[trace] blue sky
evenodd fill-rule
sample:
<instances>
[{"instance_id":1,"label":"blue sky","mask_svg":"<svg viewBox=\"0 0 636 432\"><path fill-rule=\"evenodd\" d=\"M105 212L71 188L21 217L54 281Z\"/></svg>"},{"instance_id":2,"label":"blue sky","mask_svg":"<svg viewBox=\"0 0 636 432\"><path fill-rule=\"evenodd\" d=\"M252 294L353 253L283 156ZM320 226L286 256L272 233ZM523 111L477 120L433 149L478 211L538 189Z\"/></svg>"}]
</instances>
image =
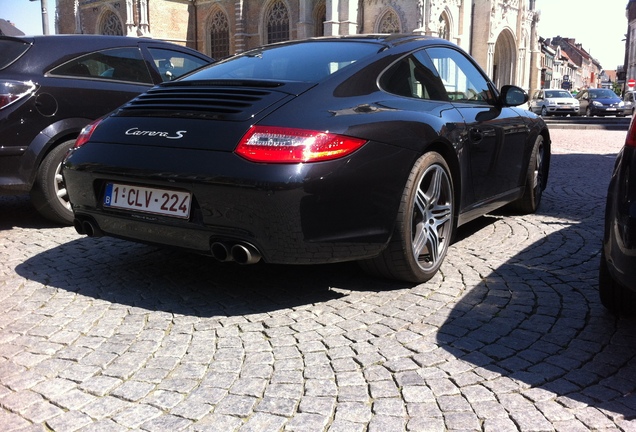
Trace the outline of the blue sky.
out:
<instances>
[{"instance_id":1,"label":"blue sky","mask_svg":"<svg viewBox=\"0 0 636 432\"><path fill-rule=\"evenodd\" d=\"M23 0L0 0L0 18L10 21L20 30L26 34L32 35L39 34L43 34L41 5L40 0L35 1ZM49 31L52 35L55 31L55 24L54 26L56 0L46 0L47 8L47 12L49 20Z\"/></svg>"},{"instance_id":2,"label":"blue sky","mask_svg":"<svg viewBox=\"0 0 636 432\"><path fill-rule=\"evenodd\" d=\"M600 2L592 0L536 0L536 8L541 11L541 19L539 25L539 34L543 37L550 38L556 36L575 38L578 43L600 62L604 69L615 69L617 65L622 64L624 59L624 44L622 40L627 30L627 20L625 16L625 10L628 0L604 0ZM40 0L35 1L23 0L0 0L0 18L6 19L12 22L26 34L42 34L42 18ZM46 0L49 20L49 29L51 33L55 32L54 20L56 0ZM589 23L584 27L583 22Z\"/></svg>"}]
</instances>

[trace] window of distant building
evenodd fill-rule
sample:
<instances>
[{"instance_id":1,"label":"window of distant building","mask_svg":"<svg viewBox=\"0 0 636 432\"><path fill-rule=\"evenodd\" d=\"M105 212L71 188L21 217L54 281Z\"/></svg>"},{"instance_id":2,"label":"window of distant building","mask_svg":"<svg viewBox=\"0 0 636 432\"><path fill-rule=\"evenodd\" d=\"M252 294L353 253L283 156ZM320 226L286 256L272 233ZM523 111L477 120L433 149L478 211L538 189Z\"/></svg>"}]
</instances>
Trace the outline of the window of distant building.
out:
<instances>
[{"instance_id":1,"label":"window of distant building","mask_svg":"<svg viewBox=\"0 0 636 432\"><path fill-rule=\"evenodd\" d=\"M107 11L102 18L102 22L100 28L100 34L105 35L112 35L123 36L123 27L121 22L117 15L110 11Z\"/></svg>"},{"instance_id":2,"label":"window of distant building","mask_svg":"<svg viewBox=\"0 0 636 432\"><path fill-rule=\"evenodd\" d=\"M400 24L399 19L397 15L393 10L389 10L384 14L379 22L378 29L380 33L400 33Z\"/></svg>"},{"instance_id":3,"label":"window of distant building","mask_svg":"<svg viewBox=\"0 0 636 432\"><path fill-rule=\"evenodd\" d=\"M266 16L267 38L267 43L274 43L290 40L290 32L289 28L290 24L288 9L282 1L277 1L272 3Z\"/></svg>"},{"instance_id":4,"label":"window of distant building","mask_svg":"<svg viewBox=\"0 0 636 432\"><path fill-rule=\"evenodd\" d=\"M315 10L314 17L315 25L314 36L318 37L320 36L324 36L324 24L326 20L326 5L324 1L321 1L318 5Z\"/></svg>"},{"instance_id":5,"label":"window of distant building","mask_svg":"<svg viewBox=\"0 0 636 432\"><path fill-rule=\"evenodd\" d=\"M438 37L439 37L446 40L450 40L450 26L448 17L445 11L440 15L439 19L438 32Z\"/></svg>"},{"instance_id":6,"label":"window of distant building","mask_svg":"<svg viewBox=\"0 0 636 432\"><path fill-rule=\"evenodd\" d=\"M223 11L218 10L212 14L210 25L210 56L215 59L220 59L229 56L230 52L230 41L229 22L226 15Z\"/></svg>"}]
</instances>

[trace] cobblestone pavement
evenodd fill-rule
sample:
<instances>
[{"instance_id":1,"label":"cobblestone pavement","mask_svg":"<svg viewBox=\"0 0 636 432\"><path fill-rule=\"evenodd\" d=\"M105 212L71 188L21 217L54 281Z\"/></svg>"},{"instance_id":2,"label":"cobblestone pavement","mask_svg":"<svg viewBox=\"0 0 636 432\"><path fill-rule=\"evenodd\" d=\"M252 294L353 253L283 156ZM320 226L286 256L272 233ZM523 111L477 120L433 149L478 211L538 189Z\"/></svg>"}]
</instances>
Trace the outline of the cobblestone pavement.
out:
<instances>
[{"instance_id":1,"label":"cobblestone pavement","mask_svg":"<svg viewBox=\"0 0 636 432\"><path fill-rule=\"evenodd\" d=\"M554 152L550 181L539 214L527 216L498 214L485 217L462 229L437 277L418 287L368 278L353 264L321 266L223 265L208 258L106 238L94 239L78 236L72 228L53 227L36 215L25 197L0 197L0 430L6 431L303 431L585 431L636 431L636 318L615 319L604 311L598 300L597 277L604 199L614 158L624 139L625 131L553 130Z\"/></svg>"}]
</instances>

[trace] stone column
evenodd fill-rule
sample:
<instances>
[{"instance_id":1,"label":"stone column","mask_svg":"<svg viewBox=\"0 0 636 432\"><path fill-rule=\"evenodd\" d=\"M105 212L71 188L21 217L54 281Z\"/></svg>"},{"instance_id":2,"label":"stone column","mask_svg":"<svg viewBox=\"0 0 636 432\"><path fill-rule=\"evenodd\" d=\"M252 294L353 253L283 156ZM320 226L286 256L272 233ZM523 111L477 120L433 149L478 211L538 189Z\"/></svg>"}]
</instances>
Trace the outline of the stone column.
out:
<instances>
[{"instance_id":1,"label":"stone column","mask_svg":"<svg viewBox=\"0 0 636 432\"><path fill-rule=\"evenodd\" d=\"M235 53L240 53L246 50L246 40L247 36L245 32L244 1L242 0L235 0L235 11L236 31L234 37L234 47Z\"/></svg>"},{"instance_id":2,"label":"stone column","mask_svg":"<svg viewBox=\"0 0 636 432\"><path fill-rule=\"evenodd\" d=\"M339 34L340 25L339 16L339 10L340 0L326 0L326 18L324 32L325 36L334 36Z\"/></svg>"}]
</instances>

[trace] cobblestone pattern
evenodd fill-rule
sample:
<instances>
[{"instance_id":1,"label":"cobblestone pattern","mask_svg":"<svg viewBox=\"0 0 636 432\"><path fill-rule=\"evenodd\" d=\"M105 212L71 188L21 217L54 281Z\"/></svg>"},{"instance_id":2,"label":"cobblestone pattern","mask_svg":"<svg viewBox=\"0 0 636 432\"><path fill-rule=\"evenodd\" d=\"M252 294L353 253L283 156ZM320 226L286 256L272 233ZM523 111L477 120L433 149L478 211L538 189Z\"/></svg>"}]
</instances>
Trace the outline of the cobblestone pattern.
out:
<instances>
[{"instance_id":1,"label":"cobblestone pattern","mask_svg":"<svg viewBox=\"0 0 636 432\"><path fill-rule=\"evenodd\" d=\"M498 214L482 218L461 229L438 276L424 285L413 286L369 278L353 264L318 266L219 265L208 258L106 238L90 239L77 235L72 228L53 227L37 216L25 197L0 197L0 430L7 431L331 431L389 432L398 431L636 431L636 319L616 319L606 313L598 301L597 278L604 199L615 154L622 145L625 131L555 130L551 177L539 214L527 216Z\"/></svg>"}]
</instances>

